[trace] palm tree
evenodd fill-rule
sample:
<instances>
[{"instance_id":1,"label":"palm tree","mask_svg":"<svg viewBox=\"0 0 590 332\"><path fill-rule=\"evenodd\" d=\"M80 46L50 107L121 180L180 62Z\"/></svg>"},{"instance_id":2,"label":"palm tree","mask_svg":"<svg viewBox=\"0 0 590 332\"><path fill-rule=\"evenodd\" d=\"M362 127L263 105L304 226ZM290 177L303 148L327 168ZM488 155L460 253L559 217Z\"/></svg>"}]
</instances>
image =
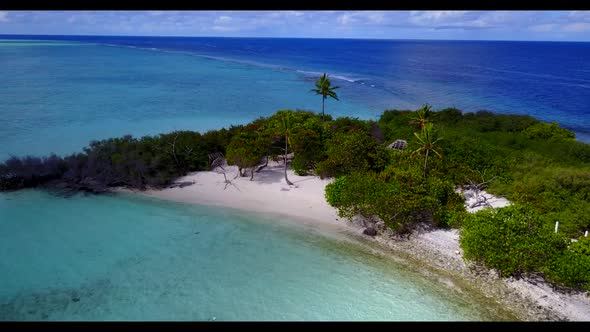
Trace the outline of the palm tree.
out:
<instances>
[{"instance_id":1,"label":"palm tree","mask_svg":"<svg viewBox=\"0 0 590 332\"><path fill-rule=\"evenodd\" d=\"M284 174L286 182L289 186L294 184L288 179L287 174L287 163L288 145L291 143L290 138L291 131L290 118L291 112L287 111L283 117L282 119L281 126L281 132L283 132L285 136L284 162Z\"/></svg>"},{"instance_id":2,"label":"palm tree","mask_svg":"<svg viewBox=\"0 0 590 332\"><path fill-rule=\"evenodd\" d=\"M337 94L332 90L338 89L338 86L331 86L331 83L327 75L324 73L315 83L316 89L311 89L311 92L314 92L319 95L322 95L322 122L324 119L324 112L325 100L328 96L335 99L335 100L339 100Z\"/></svg>"},{"instance_id":3,"label":"palm tree","mask_svg":"<svg viewBox=\"0 0 590 332\"><path fill-rule=\"evenodd\" d=\"M425 153L424 170L424 178L427 174L427 167L428 157L430 152L434 153L437 157L442 158L442 156L439 151L439 146L436 144L443 138L436 138L435 131L432 123L428 122L423 128L420 134L416 132L414 134L417 138L419 143L419 147L414 151L413 150L412 155L420 154Z\"/></svg>"},{"instance_id":4,"label":"palm tree","mask_svg":"<svg viewBox=\"0 0 590 332\"><path fill-rule=\"evenodd\" d=\"M420 130L424 130L425 126L430 122L430 118L433 113L432 108L429 104L424 104L422 108L416 111L416 117L411 119L411 124L416 125L417 125Z\"/></svg>"}]
</instances>

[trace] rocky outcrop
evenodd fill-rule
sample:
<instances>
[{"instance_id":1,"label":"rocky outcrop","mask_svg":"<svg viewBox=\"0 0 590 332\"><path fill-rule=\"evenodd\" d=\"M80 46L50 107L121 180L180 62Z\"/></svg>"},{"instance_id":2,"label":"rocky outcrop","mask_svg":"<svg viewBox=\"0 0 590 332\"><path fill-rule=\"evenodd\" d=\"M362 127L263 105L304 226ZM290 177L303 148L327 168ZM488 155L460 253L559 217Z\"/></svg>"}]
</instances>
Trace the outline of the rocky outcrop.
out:
<instances>
[{"instance_id":1,"label":"rocky outcrop","mask_svg":"<svg viewBox=\"0 0 590 332\"><path fill-rule=\"evenodd\" d=\"M187 186L193 185L196 182L192 181L183 181L185 182L180 182L174 183L168 187L170 188L174 188L178 187L179 188L183 188Z\"/></svg>"}]
</instances>

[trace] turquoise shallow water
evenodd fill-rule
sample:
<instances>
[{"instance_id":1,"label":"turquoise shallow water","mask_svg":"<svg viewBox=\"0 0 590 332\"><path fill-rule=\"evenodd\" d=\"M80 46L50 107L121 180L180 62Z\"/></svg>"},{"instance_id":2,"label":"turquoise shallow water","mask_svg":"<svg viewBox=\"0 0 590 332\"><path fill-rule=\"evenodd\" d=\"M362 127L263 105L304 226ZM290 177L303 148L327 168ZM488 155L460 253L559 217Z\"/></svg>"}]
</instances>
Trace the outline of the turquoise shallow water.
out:
<instances>
[{"instance_id":1,"label":"turquoise shallow water","mask_svg":"<svg viewBox=\"0 0 590 332\"><path fill-rule=\"evenodd\" d=\"M444 321L501 319L492 307L450 290L443 284L429 279L347 240L322 236L318 230L295 223L274 221L268 217L230 210L167 202L129 195L105 196L76 196L67 200L38 191L28 190L0 195L0 309L0 320L212 320L343 320L361 320Z\"/></svg>"},{"instance_id":2,"label":"turquoise shallow water","mask_svg":"<svg viewBox=\"0 0 590 332\"><path fill-rule=\"evenodd\" d=\"M319 110L321 98L310 92L313 84L296 73L179 53L91 44L28 42L16 47L17 42L0 42L0 77L0 146L0 161L12 155L46 155L52 152L63 154L79 151L92 140L131 134L135 136L152 135L181 129L202 131L251 121L260 116L268 116L282 108ZM341 102L327 101L327 111L335 115L346 115L367 117L379 115L382 110L371 110L366 106L351 101L347 96L352 91L343 87L340 91Z\"/></svg>"}]
</instances>

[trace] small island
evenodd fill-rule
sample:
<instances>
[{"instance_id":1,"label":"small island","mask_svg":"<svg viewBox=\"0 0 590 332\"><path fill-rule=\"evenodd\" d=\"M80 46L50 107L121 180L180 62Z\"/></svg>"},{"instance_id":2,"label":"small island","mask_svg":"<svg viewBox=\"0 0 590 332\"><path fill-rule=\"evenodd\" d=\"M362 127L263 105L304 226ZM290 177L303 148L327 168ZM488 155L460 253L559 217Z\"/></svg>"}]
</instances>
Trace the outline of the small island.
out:
<instances>
[{"instance_id":1,"label":"small island","mask_svg":"<svg viewBox=\"0 0 590 332\"><path fill-rule=\"evenodd\" d=\"M91 142L83 152L65 156L13 157L0 164L0 190L7 191L36 187L64 196L82 192L97 194L125 191L190 203L202 203L297 217L338 227L354 225L366 237L401 248L412 239L447 254L456 264L491 271L501 278L542 282L552 287L555 294L586 294L590 287L590 239L586 236L590 225L590 145L576 141L573 133L557 125L539 121L529 116L496 114L486 111L466 113L452 107L435 111L425 104L420 110L387 110L376 120L332 116L303 110L282 110L269 117L261 117L247 124L205 132L181 131L138 138L127 136ZM575 319L584 319L584 312L572 314ZM556 318L569 319L562 311Z\"/></svg>"}]
</instances>

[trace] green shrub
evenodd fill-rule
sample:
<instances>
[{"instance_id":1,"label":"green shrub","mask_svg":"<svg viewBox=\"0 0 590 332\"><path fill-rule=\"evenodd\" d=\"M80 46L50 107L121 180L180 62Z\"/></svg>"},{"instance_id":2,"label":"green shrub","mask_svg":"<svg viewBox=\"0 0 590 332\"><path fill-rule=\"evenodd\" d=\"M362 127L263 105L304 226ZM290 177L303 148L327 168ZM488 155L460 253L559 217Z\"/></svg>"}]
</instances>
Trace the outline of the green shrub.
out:
<instances>
[{"instance_id":1,"label":"green shrub","mask_svg":"<svg viewBox=\"0 0 590 332\"><path fill-rule=\"evenodd\" d=\"M264 151L263 145L257 143L262 141L258 139L256 132L246 132L244 131L234 136L226 148L226 156L228 164L238 166L241 174L242 169L251 168L251 175L253 175L253 168L259 164Z\"/></svg>"},{"instance_id":2,"label":"green shrub","mask_svg":"<svg viewBox=\"0 0 590 332\"><path fill-rule=\"evenodd\" d=\"M575 253L579 254L580 255L585 255L590 257L590 238L588 237L581 237L578 241L571 244L569 248Z\"/></svg>"},{"instance_id":3,"label":"green shrub","mask_svg":"<svg viewBox=\"0 0 590 332\"><path fill-rule=\"evenodd\" d=\"M531 158L523 158L520 163L512 166L514 181L506 186L496 186L502 190L494 190L499 192L508 193L511 201L517 201L528 202L540 213L542 218L547 225L553 225L556 221L560 222L559 231L565 235L572 237L577 237L586 229L590 229L590 178L590 169L586 167L564 167L554 166L549 163L539 154L528 154L522 156L531 156Z\"/></svg>"},{"instance_id":4,"label":"green shrub","mask_svg":"<svg viewBox=\"0 0 590 332\"><path fill-rule=\"evenodd\" d=\"M552 260L544 270L546 278L551 282L561 285L576 289L585 290L590 290L590 256L586 254L581 254L572 250L571 249L564 250L556 259Z\"/></svg>"},{"instance_id":5,"label":"green shrub","mask_svg":"<svg viewBox=\"0 0 590 332\"><path fill-rule=\"evenodd\" d=\"M325 197L328 204L334 207L338 208L344 206L344 191L347 185L347 176L342 176L337 178L331 183L326 186L325 191Z\"/></svg>"},{"instance_id":6,"label":"green shrub","mask_svg":"<svg viewBox=\"0 0 590 332\"><path fill-rule=\"evenodd\" d=\"M524 130L524 134L530 139L551 140L575 139L575 134L567 129L559 127L559 126L556 122L550 123L540 122L533 125Z\"/></svg>"},{"instance_id":7,"label":"green shrub","mask_svg":"<svg viewBox=\"0 0 590 332\"><path fill-rule=\"evenodd\" d=\"M378 156L376 153L378 148L378 144L367 132L361 131L351 131L347 133L339 132L326 141L326 159L318 163L316 169L316 174L323 178L328 177L335 177L348 174L352 172L363 172L371 168L375 163L374 158Z\"/></svg>"},{"instance_id":8,"label":"green shrub","mask_svg":"<svg viewBox=\"0 0 590 332\"><path fill-rule=\"evenodd\" d=\"M325 192L327 201L330 205L336 208L341 217L351 218L356 215L369 216L376 216L383 220L388 226L396 230L402 231L418 222L432 223L439 226L446 227L450 225L454 217L460 217L464 210L461 197L455 193L452 183L434 177L424 178L420 164L407 161L394 166L390 165L386 170L378 173L370 171L362 173L354 172L348 175L339 177L332 183L326 186Z\"/></svg>"},{"instance_id":9,"label":"green shrub","mask_svg":"<svg viewBox=\"0 0 590 332\"><path fill-rule=\"evenodd\" d=\"M323 143L321 135L321 129L319 128L297 127L293 132L290 138L291 144L291 150L294 154L294 158L291 164L291 166L297 175L306 175L312 172L317 162L318 162L324 158Z\"/></svg>"},{"instance_id":10,"label":"green shrub","mask_svg":"<svg viewBox=\"0 0 590 332\"><path fill-rule=\"evenodd\" d=\"M378 122L383 132L385 141L386 143L390 143L398 139L408 140L413 139L414 135L413 136L414 129L409 125L411 118L415 116L414 112L407 110L402 111L398 110L385 110L381 116Z\"/></svg>"},{"instance_id":11,"label":"green shrub","mask_svg":"<svg viewBox=\"0 0 590 332\"><path fill-rule=\"evenodd\" d=\"M300 176L304 176L309 175L310 169L312 169L312 166L310 160L306 159L304 155L302 154L295 154L294 158L293 159L290 164L290 166L296 174Z\"/></svg>"},{"instance_id":12,"label":"green shrub","mask_svg":"<svg viewBox=\"0 0 590 332\"><path fill-rule=\"evenodd\" d=\"M525 272L541 271L550 261L554 260L565 247L566 243L564 239L554 234L550 228L544 226L538 214L530 205L520 204L516 204L498 209L485 209L466 217L463 222L460 239L460 244L464 251L464 257L468 260L473 260L481 263L488 268L496 269L502 276L519 276Z\"/></svg>"},{"instance_id":13,"label":"green shrub","mask_svg":"<svg viewBox=\"0 0 590 332\"><path fill-rule=\"evenodd\" d=\"M340 117L326 123L327 130L328 134L344 133L355 132L370 133L370 122L356 118L344 117Z\"/></svg>"}]
</instances>

